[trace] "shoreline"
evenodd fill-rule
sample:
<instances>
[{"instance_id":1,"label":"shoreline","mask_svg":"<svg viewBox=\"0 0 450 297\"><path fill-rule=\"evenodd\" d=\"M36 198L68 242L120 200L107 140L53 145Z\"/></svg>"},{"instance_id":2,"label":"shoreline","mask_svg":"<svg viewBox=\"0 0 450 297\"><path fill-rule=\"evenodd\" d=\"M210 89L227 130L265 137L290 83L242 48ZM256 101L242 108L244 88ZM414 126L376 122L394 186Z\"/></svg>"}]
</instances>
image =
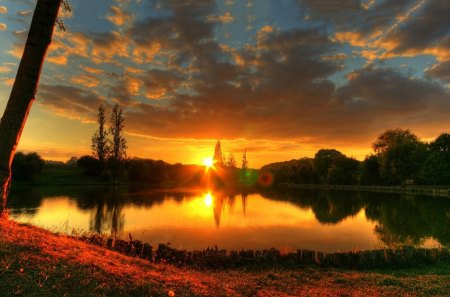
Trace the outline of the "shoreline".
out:
<instances>
[{"instance_id":1,"label":"shoreline","mask_svg":"<svg viewBox=\"0 0 450 297\"><path fill-rule=\"evenodd\" d=\"M301 184L285 183L281 183L275 186L276 188L289 189L308 189L331 190L356 191L368 192L389 193L407 194L414 195L422 195L435 197L450 198L450 186L441 186L437 187L429 186L414 186L410 185L406 186L378 186L348 185L333 185L311 184Z\"/></svg>"},{"instance_id":2,"label":"shoreline","mask_svg":"<svg viewBox=\"0 0 450 297\"><path fill-rule=\"evenodd\" d=\"M220 269L177 267L163 262L155 263L136 257L128 256L66 236L56 235L40 228L17 223L3 218L0 222L0 283L0 296L31 295L61 296L65 294L72 296L169 296L245 296L325 296L356 295L360 296L375 295L382 296L407 295L446 296L450 291L450 268L448 264L423 265L419 268L403 268L395 269L387 268L360 270L310 266L292 267L243 267Z\"/></svg>"}]
</instances>

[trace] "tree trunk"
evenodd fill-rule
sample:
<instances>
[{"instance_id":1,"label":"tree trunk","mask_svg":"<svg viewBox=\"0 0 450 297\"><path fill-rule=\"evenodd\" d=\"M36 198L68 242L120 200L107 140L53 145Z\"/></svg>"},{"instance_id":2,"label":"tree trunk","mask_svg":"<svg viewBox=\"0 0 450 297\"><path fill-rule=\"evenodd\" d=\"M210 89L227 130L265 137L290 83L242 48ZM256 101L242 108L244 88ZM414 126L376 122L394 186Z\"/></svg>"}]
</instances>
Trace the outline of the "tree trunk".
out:
<instances>
[{"instance_id":1,"label":"tree trunk","mask_svg":"<svg viewBox=\"0 0 450 297\"><path fill-rule=\"evenodd\" d=\"M38 0L34 13L27 40L12 90L4 113L0 123L0 194L2 201L0 207L0 213L5 209L8 193L11 183L11 164L23 129L30 109L34 100L42 67L47 49L50 44L56 19L60 4L60 0Z\"/></svg>"}]
</instances>

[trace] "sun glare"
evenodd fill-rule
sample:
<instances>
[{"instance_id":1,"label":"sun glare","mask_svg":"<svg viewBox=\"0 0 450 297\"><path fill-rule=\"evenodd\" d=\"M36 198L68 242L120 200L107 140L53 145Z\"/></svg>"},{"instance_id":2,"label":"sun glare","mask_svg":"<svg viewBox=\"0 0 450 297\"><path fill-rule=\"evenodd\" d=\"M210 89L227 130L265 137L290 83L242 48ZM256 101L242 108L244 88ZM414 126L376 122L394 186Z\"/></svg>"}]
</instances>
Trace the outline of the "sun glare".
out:
<instances>
[{"instance_id":1,"label":"sun glare","mask_svg":"<svg viewBox=\"0 0 450 297\"><path fill-rule=\"evenodd\" d=\"M203 165L208 168L209 168L213 167L214 163L213 158L209 157L204 159L203 160Z\"/></svg>"}]
</instances>

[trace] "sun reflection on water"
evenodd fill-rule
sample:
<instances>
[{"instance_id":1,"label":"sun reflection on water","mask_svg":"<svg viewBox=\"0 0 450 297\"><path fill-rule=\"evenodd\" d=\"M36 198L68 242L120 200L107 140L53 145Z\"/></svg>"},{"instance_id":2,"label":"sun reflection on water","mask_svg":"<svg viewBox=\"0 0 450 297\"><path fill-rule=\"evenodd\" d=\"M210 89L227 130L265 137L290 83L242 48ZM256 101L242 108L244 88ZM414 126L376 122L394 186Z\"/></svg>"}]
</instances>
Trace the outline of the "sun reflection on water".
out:
<instances>
[{"instance_id":1,"label":"sun reflection on water","mask_svg":"<svg viewBox=\"0 0 450 297\"><path fill-rule=\"evenodd\" d=\"M213 202L213 197L211 193L209 192L205 195L204 202L205 204L208 208L212 206Z\"/></svg>"}]
</instances>

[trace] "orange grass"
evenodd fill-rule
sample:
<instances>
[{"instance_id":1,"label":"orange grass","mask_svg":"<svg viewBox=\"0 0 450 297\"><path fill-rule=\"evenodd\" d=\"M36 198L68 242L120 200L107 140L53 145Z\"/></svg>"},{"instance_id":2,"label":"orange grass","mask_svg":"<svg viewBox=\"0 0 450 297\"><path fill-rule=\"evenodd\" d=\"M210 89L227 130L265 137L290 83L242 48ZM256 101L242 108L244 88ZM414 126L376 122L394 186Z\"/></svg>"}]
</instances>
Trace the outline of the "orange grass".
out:
<instances>
[{"instance_id":1,"label":"orange grass","mask_svg":"<svg viewBox=\"0 0 450 297\"><path fill-rule=\"evenodd\" d=\"M225 270L219 271L184 269L162 264L152 264L145 260L130 257L68 237L53 234L49 232L32 226L22 225L6 219L0 219L0 296L28 295L62 296L145 296L335 296L434 296L444 296L450 294L450 279L448 267L423 268L418 270L351 271L308 267L296 269L276 268L260 270Z\"/></svg>"}]
</instances>

